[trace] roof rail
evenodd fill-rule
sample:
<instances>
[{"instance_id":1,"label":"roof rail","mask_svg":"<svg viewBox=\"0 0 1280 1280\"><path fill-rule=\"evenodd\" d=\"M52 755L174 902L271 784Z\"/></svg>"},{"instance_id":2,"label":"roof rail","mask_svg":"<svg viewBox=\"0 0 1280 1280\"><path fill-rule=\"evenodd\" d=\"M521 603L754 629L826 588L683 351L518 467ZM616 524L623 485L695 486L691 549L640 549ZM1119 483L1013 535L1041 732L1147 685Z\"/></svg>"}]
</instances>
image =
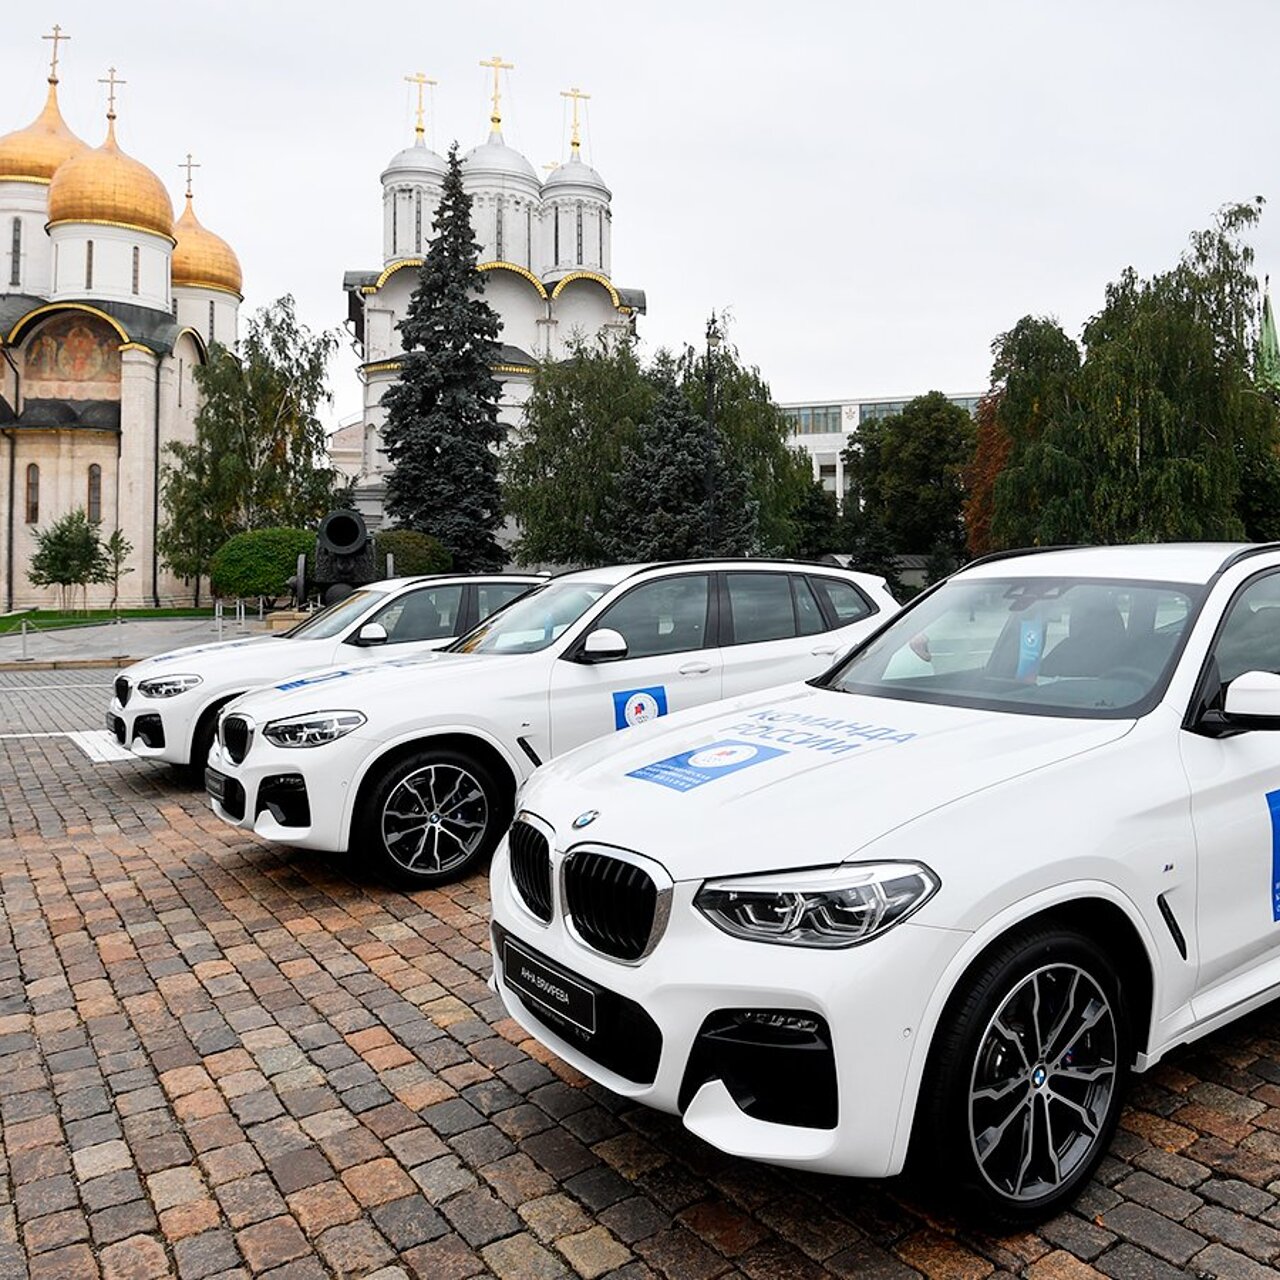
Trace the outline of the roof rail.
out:
<instances>
[{"instance_id":1,"label":"roof rail","mask_svg":"<svg viewBox=\"0 0 1280 1280\"><path fill-rule=\"evenodd\" d=\"M956 572L963 572L977 566L1012 558L1050 552L1081 549L1086 544L1060 544L1009 549L986 554L960 567Z\"/></svg>"},{"instance_id":2,"label":"roof rail","mask_svg":"<svg viewBox=\"0 0 1280 1280\"><path fill-rule=\"evenodd\" d=\"M1239 562L1257 555L1280 550L1280 542L1272 542L1256 543L1251 545L1238 548L1227 556L1219 567L1215 576L1220 575Z\"/></svg>"},{"instance_id":3,"label":"roof rail","mask_svg":"<svg viewBox=\"0 0 1280 1280\"><path fill-rule=\"evenodd\" d=\"M722 556L704 556L673 560L652 562L641 565L634 571L636 573L659 569L673 568L688 564L724 563L739 564L757 564L764 563L803 566L812 569L841 570L845 567L820 560L781 556L746 556L724 555ZM851 565L847 571L866 572Z\"/></svg>"}]
</instances>

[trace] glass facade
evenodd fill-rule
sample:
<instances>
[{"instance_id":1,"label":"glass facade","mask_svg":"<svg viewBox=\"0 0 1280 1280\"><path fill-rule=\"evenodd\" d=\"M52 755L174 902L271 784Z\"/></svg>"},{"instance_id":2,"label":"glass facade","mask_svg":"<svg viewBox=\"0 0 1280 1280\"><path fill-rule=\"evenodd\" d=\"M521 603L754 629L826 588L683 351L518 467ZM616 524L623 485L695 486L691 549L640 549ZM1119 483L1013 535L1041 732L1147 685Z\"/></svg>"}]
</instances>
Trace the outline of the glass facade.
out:
<instances>
[{"instance_id":1,"label":"glass facade","mask_svg":"<svg viewBox=\"0 0 1280 1280\"><path fill-rule=\"evenodd\" d=\"M839 433L842 429L842 406L838 404L786 408L782 410L784 416L790 423L793 434L802 435Z\"/></svg>"},{"instance_id":2,"label":"glass facade","mask_svg":"<svg viewBox=\"0 0 1280 1280\"><path fill-rule=\"evenodd\" d=\"M866 423L902 414L910 399L877 400L803 406L784 406L781 411L789 423L793 435L800 436L842 433L847 428L851 432L857 423ZM977 395L948 396L950 402L973 414L980 399ZM844 418L846 405L857 412Z\"/></svg>"}]
</instances>

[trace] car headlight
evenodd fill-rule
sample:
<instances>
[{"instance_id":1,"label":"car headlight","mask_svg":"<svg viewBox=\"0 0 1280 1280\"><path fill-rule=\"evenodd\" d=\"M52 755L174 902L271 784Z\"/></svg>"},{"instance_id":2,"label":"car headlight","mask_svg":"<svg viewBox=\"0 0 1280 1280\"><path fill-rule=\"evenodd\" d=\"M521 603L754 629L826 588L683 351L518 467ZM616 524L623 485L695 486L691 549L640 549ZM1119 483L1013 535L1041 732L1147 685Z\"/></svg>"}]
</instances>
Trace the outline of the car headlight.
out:
<instances>
[{"instance_id":1,"label":"car headlight","mask_svg":"<svg viewBox=\"0 0 1280 1280\"><path fill-rule=\"evenodd\" d=\"M695 896L695 905L715 926L737 937L776 944L822 948L845 948L875 938L908 917L936 892L941 882L930 869L913 861L864 864L853 864L803 871L707 881Z\"/></svg>"},{"instance_id":2,"label":"car headlight","mask_svg":"<svg viewBox=\"0 0 1280 1280\"><path fill-rule=\"evenodd\" d=\"M159 699L170 698L186 692L202 683L202 677L196 674L176 674L144 679L137 686L138 692L147 697Z\"/></svg>"},{"instance_id":3,"label":"car headlight","mask_svg":"<svg viewBox=\"0 0 1280 1280\"><path fill-rule=\"evenodd\" d=\"M268 723L262 730L263 737L277 746L286 747L313 747L331 742L351 732L366 722L366 717L357 711L325 711L277 720Z\"/></svg>"}]
</instances>

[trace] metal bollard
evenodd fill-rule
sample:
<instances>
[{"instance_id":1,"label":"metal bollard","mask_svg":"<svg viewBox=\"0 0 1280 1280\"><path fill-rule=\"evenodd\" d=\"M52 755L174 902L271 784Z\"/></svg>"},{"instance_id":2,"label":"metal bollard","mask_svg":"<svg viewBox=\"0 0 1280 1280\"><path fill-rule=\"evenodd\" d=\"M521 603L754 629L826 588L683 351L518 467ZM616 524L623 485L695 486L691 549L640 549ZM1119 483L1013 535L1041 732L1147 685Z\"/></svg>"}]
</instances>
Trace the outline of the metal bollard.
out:
<instances>
[{"instance_id":1,"label":"metal bollard","mask_svg":"<svg viewBox=\"0 0 1280 1280\"><path fill-rule=\"evenodd\" d=\"M28 624L25 618L21 622L21 652L19 661L25 662L30 660L27 651L27 640Z\"/></svg>"},{"instance_id":2,"label":"metal bollard","mask_svg":"<svg viewBox=\"0 0 1280 1280\"><path fill-rule=\"evenodd\" d=\"M220 642L223 638L223 602L219 599L215 605L215 613L217 637Z\"/></svg>"}]
</instances>

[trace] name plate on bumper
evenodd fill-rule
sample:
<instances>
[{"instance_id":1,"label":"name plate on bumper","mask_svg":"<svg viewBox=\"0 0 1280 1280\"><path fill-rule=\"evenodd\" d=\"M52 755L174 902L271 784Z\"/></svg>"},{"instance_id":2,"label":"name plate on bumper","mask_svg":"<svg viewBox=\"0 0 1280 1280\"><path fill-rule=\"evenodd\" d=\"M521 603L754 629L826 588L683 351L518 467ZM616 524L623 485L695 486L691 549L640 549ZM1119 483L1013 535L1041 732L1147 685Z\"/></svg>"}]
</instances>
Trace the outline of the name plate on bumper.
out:
<instances>
[{"instance_id":1,"label":"name plate on bumper","mask_svg":"<svg viewBox=\"0 0 1280 1280\"><path fill-rule=\"evenodd\" d=\"M564 971L537 958L508 938L504 941L502 970L504 981L521 998L545 1008L589 1034L594 1034L596 1029L595 993Z\"/></svg>"}]
</instances>

